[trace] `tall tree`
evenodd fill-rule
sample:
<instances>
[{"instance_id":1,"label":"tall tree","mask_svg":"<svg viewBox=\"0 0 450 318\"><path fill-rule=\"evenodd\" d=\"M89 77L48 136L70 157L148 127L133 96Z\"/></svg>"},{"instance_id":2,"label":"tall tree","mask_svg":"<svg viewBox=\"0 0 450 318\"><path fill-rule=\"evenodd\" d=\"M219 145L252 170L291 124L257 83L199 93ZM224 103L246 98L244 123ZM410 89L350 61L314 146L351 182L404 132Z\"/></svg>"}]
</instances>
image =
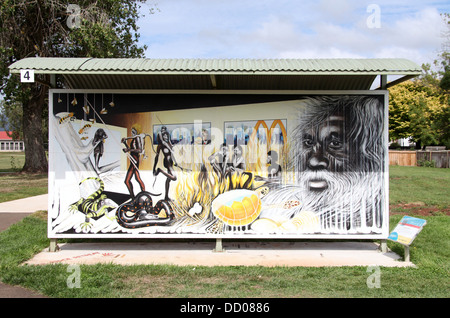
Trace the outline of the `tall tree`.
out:
<instances>
[{"instance_id":1,"label":"tall tree","mask_svg":"<svg viewBox=\"0 0 450 318\"><path fill-rule=\"evenodd\" d=\"M441 90L438 85L430 85L428 81L419 80L404 82L389 89L389 136L390 140L395 140L401 138L411 137L415 141L418 148L430 145L447 145L448 134L445 127L449 127L446 118L448 119L449 97L446 93Z\"/></svg>"},{"instance_id":2,"label":"tall tree","mask_svg":"<svg viewBox=\"0 0 450 318\"><path fill-rule=\"evenodd\" d=\"M47 172L48 166L43 144L42 131L43 113L50 80L48 75L38 75L34 84L21 83L17 77L9 74L8 66L18 60L29 57L143 57L146 46L138 46L139 35L138 31L137 20L140 16L140 6L146 0L130 1L102 0L94 0L76 1L76 5L70 4L71 0L2 0L0 7L0 92L5 95L5 107L18 103L22 104L23 116L23 134L25 146L25 159L24 172Z\"/></svg>"}]
</instances>

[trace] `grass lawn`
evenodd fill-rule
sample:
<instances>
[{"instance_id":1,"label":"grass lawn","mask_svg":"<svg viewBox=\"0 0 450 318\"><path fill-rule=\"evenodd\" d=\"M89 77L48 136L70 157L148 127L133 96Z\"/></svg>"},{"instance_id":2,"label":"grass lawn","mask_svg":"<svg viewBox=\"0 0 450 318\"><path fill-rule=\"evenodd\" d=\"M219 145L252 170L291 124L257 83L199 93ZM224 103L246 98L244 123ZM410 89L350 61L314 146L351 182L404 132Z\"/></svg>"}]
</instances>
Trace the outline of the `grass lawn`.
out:
<instances>
[{"instance_id":1,"label":"grass lawn","mask_svg":"<svg viewBox=\"0 0 450 318\"><path fill-rule=\"evenodd\" d=\"M389 184L390 188L390 205L395 206L405 205L412 207L425 209L446 210L450 209L450 169L444 169L424 167L412 167L390 166L390 180Z\"/></svg>"},{"instance_id":2,"label":"grass lawn","mask_svg":"<svg viewBox=\"0 0 450 318\"><path fill-rule=\"evenodd\" d=\"M0 184L5 186L0 187L0 203L3 202L19 199L34 196L48 193L48 178L47 174L28 174L9 173L5 174L0 174Z\"/></svg>"},{"instance_id":3,"label":"grass lawn","mask_svg":"<svg viewBox=\"0 0 450 318\"><path fill-rule=\"evenodd\" d=\"M25 162L25 157L24 152L0 152L0 173L3 172L17 172L21 170Z\"/></svg>"},{"instance_id":4,"label":"grass lawn","mask_svg":"<svg viewBox=\"0 0 450 318\"><path fill-rule=\"evenodd\" d=\"M449 193L450 169L407 167L391 167L390 174L391 211L390 224L391 230L404 214L415 216L426 219L427 224L411 246L411 260L418 268L380 268L380 288L368 288L367 281L372 272L368 272L366 267L326 267L322 268L292 267L275 267L271 268L256 266L250 267L234 266L220 267L147 265L143 266L95 265L81 265L81 288L67 288L67 280L70 274L67 265L60 264L41 266L20 266L23 262L49 245L49 241L46 236L46 213L42 212L31 215L0 234L0 280L7 284L23 286L52 297L70 298L155 297L180 298L296 298L300 297L339 298L447 298L450 294L450 238ZM388 247L398 254L403 255L403 246L388 240Z\"/></svg>"},{"instance_id":5,"label":"grass lawn","mask_svg":"<svg viewBox=\"0 0 450 318\"><path fill-rule=\"evenodd\" d=\"M23 152L0 152L0 183L3 187L0 187L0 203L32 196L44 194L48 192L48 174L24 174L18 173L23 167L25 160L25 156Z\"/></svg>"}]
</instances>

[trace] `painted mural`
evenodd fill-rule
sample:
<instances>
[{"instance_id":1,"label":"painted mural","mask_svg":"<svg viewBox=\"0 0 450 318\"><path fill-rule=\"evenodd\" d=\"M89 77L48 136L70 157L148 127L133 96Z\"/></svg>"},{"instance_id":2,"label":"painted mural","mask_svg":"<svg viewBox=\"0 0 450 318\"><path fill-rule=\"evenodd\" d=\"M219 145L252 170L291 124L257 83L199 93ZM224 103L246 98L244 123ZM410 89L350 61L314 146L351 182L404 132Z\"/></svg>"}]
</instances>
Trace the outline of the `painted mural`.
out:
<instances>
[{"instance_id":1,"label":"painted mural","mask_svg":"<svg viewBox=\"0 0 450 318\"><path fill-rule=\"evenodd\" d=\"M160 96L140 94L102 92L88 93L66 90L52 90L50 101L49 237L99 236L104 237L293 237L374 237L386 234L388 230L386 156L387 143L385 101L385 94L268 97L207 95Z\"/></svg>"}]
</instances>

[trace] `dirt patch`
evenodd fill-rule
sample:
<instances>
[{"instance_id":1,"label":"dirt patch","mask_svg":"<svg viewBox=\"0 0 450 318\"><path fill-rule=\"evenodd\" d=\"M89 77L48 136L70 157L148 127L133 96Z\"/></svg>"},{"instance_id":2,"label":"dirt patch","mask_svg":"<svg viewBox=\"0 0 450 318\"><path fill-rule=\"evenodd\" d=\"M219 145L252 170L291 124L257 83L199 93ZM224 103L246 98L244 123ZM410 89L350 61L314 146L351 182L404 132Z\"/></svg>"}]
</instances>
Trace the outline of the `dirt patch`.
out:
<instances>
[{"instance_id":1,"label":"dirt patch","mask_svg":"<svg viewBox=\"0 0 450 318\"><path fill-rule=\"evenodd\" d=\"M132 276L128 276L121 281L127 286L131 286L129 292L132 297L139 298L154 298L169 297L173 296L170 290L171 286L167 282L170 281L170 277L166 276L149 276L146 275L138 277Z\"/></svg>"},{"instance_id":2,"label":"dirt patch","mask_svg":"<svg viewBox=\"0 0 450 318\"><path fill-rule=\"evenodd\" d=\"M410 203L390 205L390 214L413 214L421 216L429 216L440 215L444 214L445 215L450 216L450 207L443 207L445 208L434 206L428 206L421 202L414 203Z\"/></svg>"}]
</instances>

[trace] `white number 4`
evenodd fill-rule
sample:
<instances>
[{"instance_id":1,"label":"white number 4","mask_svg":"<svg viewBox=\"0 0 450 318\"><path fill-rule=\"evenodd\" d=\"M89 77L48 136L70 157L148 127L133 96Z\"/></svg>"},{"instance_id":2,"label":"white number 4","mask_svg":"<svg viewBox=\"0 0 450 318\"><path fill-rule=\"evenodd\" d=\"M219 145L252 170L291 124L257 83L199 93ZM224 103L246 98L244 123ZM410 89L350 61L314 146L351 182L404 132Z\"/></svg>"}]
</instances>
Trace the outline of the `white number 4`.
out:
<instances>
[{"instance_id":1,"label":"white number 4","mask_svg":"<svg viewBox=\"0 0 450 318\"><path fill-rule=\"evenodd\" d=\"M35 81L34 78L34 70L21 70L20 73L20 78L21 82L26 83L33 83Z\"/></svg>"}]
</instances>

